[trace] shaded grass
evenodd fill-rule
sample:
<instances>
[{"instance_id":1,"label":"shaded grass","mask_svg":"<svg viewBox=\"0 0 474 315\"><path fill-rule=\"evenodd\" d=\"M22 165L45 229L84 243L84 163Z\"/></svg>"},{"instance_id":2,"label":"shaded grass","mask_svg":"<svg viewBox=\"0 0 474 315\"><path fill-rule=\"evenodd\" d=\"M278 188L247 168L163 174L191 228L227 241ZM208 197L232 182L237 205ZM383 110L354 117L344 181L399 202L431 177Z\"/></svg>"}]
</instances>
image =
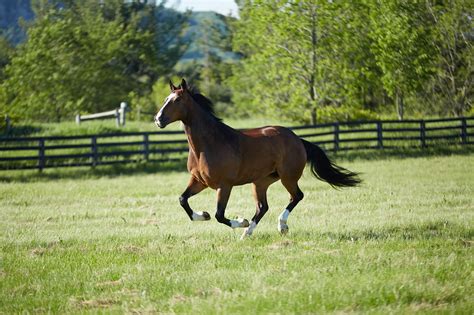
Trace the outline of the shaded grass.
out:
<instances>
[{"instance_id":1,"label":"shaded grass","mask_svg":"<svg viewBox=\"0 0 474 315\"><path fill-rule=\"evenodd\" d=\"M359 188L336 191L305 173L300 183L306 197L290 216L290 234L282 238L276 231L277 215L288 202L286 193L279 183L269 189L270 211L264 218L251 239L239 241L241 230L232 230L215 222L190 222L177 202L178 195L185 187L189 175L172 169L166 172L129 171L121 174L95 173L89 176L66 170L63 178L42 174L28 182L26 172L0 184L0 313L37 312L69 313L110 312L245 313L389 313L438 312L472 313L474 309L472 269L473 259L474 176L472 169L474 162L472 155L461 154L452 156L421 156L406 159L342 160L344 167L363 173L364 185ZM254 207L249 185L234 188L227 212L229 217L241 216L251 218ZM189 201L196 210L213 210L215 197L214 191L206 190Z\"/></svg>"},{"instance_id":2,"label":"shaded grass","mask_svg":"<svg viewBox=\"0 0 474 315\"><path fill-rule=\"evenodd\" d=\"M43 181L71 178L78 179L85 179L107 177L112 178L126 175L153 174L171 172L186 172L187 156L180 159L175 159L168 161L152 162L154 161L141 161L136 163L109 165L101 165L95 168L89 167L54 168L50 169L46 169L41 172L34 170L22 170L0 171L0 181L9 182L20 182ZM408 158L421 158L449 156L468 156L474 154L474 146L460 146L452 146L425 148L406 148L375 150L376 149L333 152L330 150L325 150L329 157L337 163L364 161L368 161L402 160Z\"/></svg>"}]
</instances>

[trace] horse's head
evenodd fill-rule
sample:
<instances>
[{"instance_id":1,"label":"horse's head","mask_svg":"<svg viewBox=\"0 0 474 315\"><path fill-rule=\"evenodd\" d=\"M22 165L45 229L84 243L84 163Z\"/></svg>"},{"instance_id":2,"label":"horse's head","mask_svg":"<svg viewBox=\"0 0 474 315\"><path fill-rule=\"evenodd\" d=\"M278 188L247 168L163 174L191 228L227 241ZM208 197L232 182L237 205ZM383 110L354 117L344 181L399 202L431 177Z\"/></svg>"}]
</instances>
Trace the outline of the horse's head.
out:
<instances>
[{"instance_id":1,"label":"horse's head","mask_svg":"<svg viewBox=\"0 0 474 315\"><path fill-rule=\"evenodd\" d=\"M191 101L191 96L187 90L187 83L183 78L181 83L178 87L174 86L172 82L169 82L171 91L170 95L166 98L163 105L160 110L155 117L155 124L161 128L165 128L169 124L176 121L181 120L181 121L185 120L188 112L188 105Z\"/></svg>"}]
</instances>

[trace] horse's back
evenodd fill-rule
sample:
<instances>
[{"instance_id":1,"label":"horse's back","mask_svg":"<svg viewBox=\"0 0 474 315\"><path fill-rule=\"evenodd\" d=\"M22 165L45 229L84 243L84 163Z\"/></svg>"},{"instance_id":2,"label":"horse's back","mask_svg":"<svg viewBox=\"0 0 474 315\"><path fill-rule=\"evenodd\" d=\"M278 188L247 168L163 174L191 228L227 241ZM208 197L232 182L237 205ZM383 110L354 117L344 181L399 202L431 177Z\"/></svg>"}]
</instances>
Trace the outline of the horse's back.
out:
<instances>
[{"instance_id":1,"label":"horse's back","mask_svg":"<svg viewBox=\"0 0 474 315\"><path fill-rule=\"evenodd\" d=\"M294 132L289 129L285 127L279 126L266 126L260 128L250 129L242 131L242 133L248 140L248 142L252 144L250 145L267 144L273 147L279 147L280 150L296 150L302 152L304 151L304 146L301 140Z\"/></svg>"},{"instance_id":2,"label":"horse's back","mask_svg":"<svg viewBox=\"0 0 474 315\"><path fill-rule=\"evenodd\" d=\"M271 173L276 171L279 173L297 173L301 173L306 163L306 152L303 144L300 138L289 129L281 126L267 126L263 127L242 131L243 136L242 147L244 155L244 159L252 163L254 169L256 167L267 170L271 169Z\"/></svg>"}]
</instances>

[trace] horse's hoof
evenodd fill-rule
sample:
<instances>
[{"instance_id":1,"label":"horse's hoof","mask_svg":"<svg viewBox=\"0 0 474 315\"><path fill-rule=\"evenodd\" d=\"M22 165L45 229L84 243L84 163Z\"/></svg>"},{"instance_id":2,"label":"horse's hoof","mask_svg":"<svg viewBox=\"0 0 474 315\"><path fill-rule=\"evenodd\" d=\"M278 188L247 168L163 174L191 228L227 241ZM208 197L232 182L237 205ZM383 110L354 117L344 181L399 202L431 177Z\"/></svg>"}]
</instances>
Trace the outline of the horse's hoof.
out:
<instances>
[{"instance_id":1,"label":"horse's hoof","mask_svg":"<svg viewBox=\"0 0 474 315\"><path fill-rule=\"evenodd\" d=\"M207 212L203 211L202 214L203 217L205 221L210 220L211 218L210 214Z\"/></svg>"},{"instance_id":2,"label":"horse's hoof","mask_svg":"<svg viewBox=\"0 0 474 315\"><path fill-rule=\"evenodd\" d=\"M283 235L287 234L289 230L289 228L287 224L283 224L281 222L278 227L278 231Z\"/></svg>"},{"instance_id":3,"label":"horse's hoof","mask_svg":"<svg viewBox=\"0 0 474 315\"><path fill-rule=\"evenodd\" d=\"M244 228L249 227L249 223L248 220L241 218L236 219L238 220L230 220L230 226L233 228Z\"/></svg>"},{"instance_id":4,"label":"horse's hoof","mask_svg":"<svg viewBox=\"0 0 474 315\"><path fill-rule=\"evenodd\" d=\"M249 227L245 229L241 237L241 240L245 240L243 239L250 237L252 234L254 229L256 228L257 224L256 222L252 221Z\"/></svg>"},{"instance_id":5,"label":"horse's hoof","mask_svg":"<svg viewBox=\"0 0 474 315\"><path fill-rule=\"evenodd\" d=\"M210 217L209 213L208 213L204 211L203 212L197 211L199 212L193 212L192 216L192 220L195 221L205 221L210 220L211 217Z\"/></svg>"}]
</instances>

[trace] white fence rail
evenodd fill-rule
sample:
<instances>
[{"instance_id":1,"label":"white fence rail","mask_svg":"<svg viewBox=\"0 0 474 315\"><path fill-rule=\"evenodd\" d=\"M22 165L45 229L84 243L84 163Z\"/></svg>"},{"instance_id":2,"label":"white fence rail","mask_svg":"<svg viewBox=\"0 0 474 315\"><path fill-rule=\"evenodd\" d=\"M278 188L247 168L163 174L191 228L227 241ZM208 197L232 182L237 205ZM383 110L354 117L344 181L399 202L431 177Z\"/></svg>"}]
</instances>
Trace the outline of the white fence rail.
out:
<instances>
[{"instance_id":1,"label":"white fence rail","mask_svg":"<svg viewBox=\"0 0 474 315\"><path fill-rule=\"evenodd\" d=\"M109 111L98 113L86 115L79 115L81 114L76 115L76 123L79 124L83 121L98 119L109 118L107 117L114 118L115 118L117 127L121 126L125 126L126 121L127 103L123 102L122 102L119 108Z\"/></svg>"}]
</instances>

